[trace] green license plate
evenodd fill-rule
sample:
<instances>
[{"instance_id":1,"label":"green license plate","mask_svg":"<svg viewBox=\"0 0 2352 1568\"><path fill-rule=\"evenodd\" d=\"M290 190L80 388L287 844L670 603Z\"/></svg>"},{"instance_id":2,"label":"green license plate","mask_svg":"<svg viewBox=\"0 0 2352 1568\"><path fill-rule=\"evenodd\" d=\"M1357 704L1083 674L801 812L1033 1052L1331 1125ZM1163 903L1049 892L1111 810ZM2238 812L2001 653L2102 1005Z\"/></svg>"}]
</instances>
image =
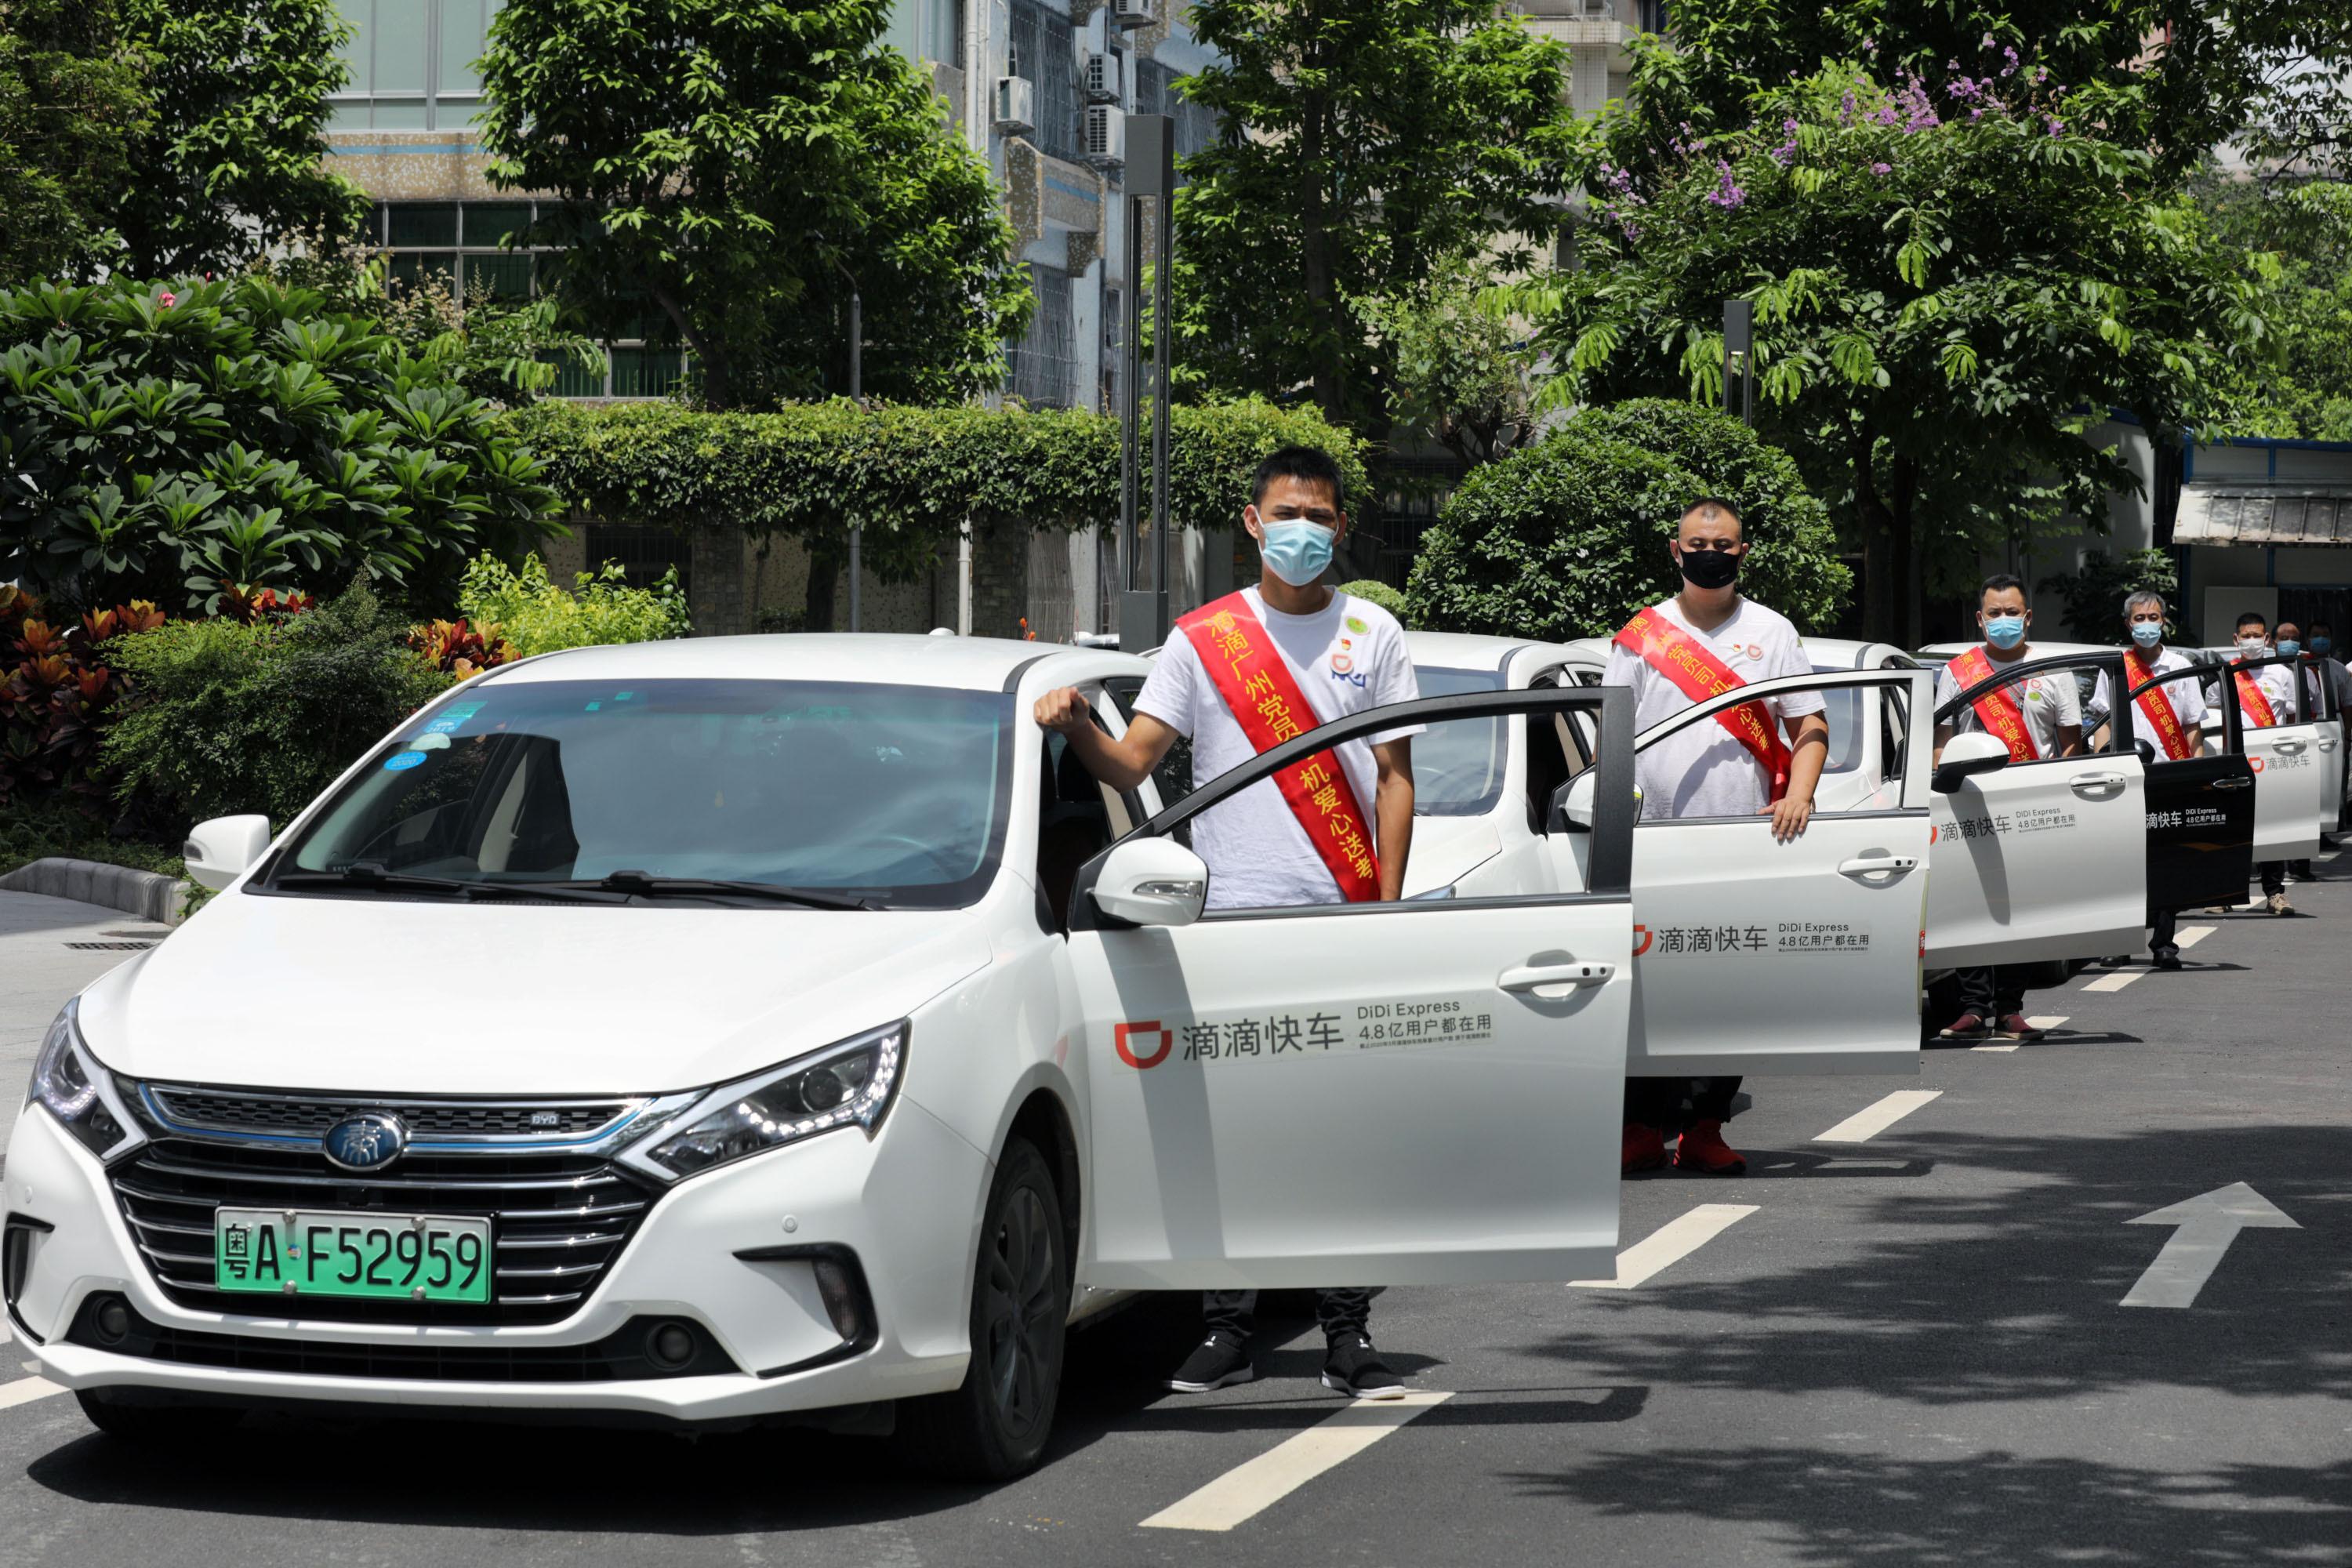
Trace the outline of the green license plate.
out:
<instances>
[{"instance_id":1,"label":"green license plate","mask_svg":"<svg viewBox=\"0 0 2352 1568\"><path fill-rule=\"evenodd\" d=\"M225 1208L215 1211L215 1287L225 1291L455 1302L487 1302L490 1298L492 1261L489 1221L460 1216Z\"/></svg>"}]
</instances>

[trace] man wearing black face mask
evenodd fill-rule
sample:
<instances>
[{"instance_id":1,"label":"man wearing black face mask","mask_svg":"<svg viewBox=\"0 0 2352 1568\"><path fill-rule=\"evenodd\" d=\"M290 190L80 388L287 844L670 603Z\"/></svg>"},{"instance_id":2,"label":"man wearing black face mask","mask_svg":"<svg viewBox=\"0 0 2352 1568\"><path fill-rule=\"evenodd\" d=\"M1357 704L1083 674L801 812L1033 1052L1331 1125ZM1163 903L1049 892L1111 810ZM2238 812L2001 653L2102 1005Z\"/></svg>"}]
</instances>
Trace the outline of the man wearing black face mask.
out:
<instances>
[{"instance_id":1,"label":"man wearing black face mask","mask_svg":"<svg viewBox=\"0 0 2352 1568\"><path fill-rule=\"evenodd\" d=\"M1787 619L1737 593L1736 583L1748 547L1738 510L1728 500L1705 497L1685 510L1671 547L1684 583L1677 596L1636 615L1616 637L1602 681L1634 689L1637 733L1732 687L1812 672L1795 629ZM1804 832L1827 753L1828 728L1824 698L1810 690L1724 710L1717 721L1695 724L1641 752L1638 770L1644 818L1769 817L1771 836L1784 843ZM1676 1169L1717 1175L1739 1175L1746 1163L1721 1137L1740 1079L1633 1079L1628 1084L1622 1168L1631 1173L1665 1163L1665 1132L1686 1090L1693 1109L1675 1157Z\"/></svg>"}]
</instances>

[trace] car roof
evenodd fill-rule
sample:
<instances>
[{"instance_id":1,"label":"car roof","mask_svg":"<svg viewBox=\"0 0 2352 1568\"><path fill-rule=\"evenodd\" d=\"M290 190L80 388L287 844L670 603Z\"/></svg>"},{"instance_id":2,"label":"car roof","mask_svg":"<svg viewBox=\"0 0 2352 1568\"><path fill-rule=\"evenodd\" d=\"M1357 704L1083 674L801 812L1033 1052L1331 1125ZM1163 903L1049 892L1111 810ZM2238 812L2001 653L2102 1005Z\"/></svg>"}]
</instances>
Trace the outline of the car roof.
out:
<instances>
[{"instance_id":1,"label":"car roof","mask_svg":"<svg viewBox=\"0 0 2352 1568\"><path fill-rule=\"evenodd\" d=\"M1093 669L1123 655L1027 640L859 632L856 634L779 634L684 638L584 647L529 658L478 678L497 682L677 679L727 679L827 680L997 691L1014 690L1024 672L1041 660L1082 659ZM1133 658L1134 673L1149 673L1148 662Z\"/></svg>"},{"instance_id":2,"label":"car roof","mask_svg":"<svg viewBox=\"0 0 2352 1568\"><path fill-rule=\"evenodd\" d=\"M1515 651L1540 645L1533 638L1409 630L1404 633L1408 653L1415 667L1489 670L1500 670Z\"/></svg>"},{"instance_id":3,"label":"car roof","mask_svg":"<svg viewBox=\"0 0 2352 1568\"><path fill-rule=\"evenodd\" d=\"M2119 650L2120 645L2049 640L2036 637L2031 640L2032 655L2036 658L2114 653ZM1947 661L1969 648L1981 646L1979 641L1972 639L1927 645L1915 651L1914 657L1924 660Z\"/></svg>"}]
</instances>

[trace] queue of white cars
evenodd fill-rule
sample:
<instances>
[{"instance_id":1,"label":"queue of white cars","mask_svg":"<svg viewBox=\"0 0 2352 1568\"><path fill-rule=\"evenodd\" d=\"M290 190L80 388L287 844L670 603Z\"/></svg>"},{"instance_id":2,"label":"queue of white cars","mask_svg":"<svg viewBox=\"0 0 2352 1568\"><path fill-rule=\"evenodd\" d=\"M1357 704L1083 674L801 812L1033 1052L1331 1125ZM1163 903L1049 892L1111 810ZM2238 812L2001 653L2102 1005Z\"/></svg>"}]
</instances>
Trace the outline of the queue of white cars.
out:
<instances>
[{"instance_id":1,"label":"queue of white cars","mask_svg":"<svg viewBox=\"0 0 2352 1568\"><path fill-rule=\"evenodd\" d=\"M40 1367L110 1433L192 1437L262 1402L717 1423L781 1416L898 1436L925 1463L993 1477L1035 1463L1053 1423L1066 1326L1122 1289L1571 1279L1608 1270L1616 1247L1620 1083L1629 1074L1914 1071L1922 965L2098 956L2137 946L2148 904L2242 895L2253 839L2245 756L2150 763L2125 740L2091 757L2023 764L1969 736L1930 762L1933 675L1895 649L1815 642L1816 671L1738 693L1821 689L1832 715L1832 760L1811 829L1779 845L1761 818L1637 822L1634 752L1737 699L1719 699L1636 736L1629 694L1598 686L1598 648L1415 634L1423 700L1326 726L1196 790L1170 775L1128 794L1101 787L1029 715L1045 690L1077 685L1115 732L1144 659L1030 643L877 637L719 638L573 650L492 670L420 710L278 835L250 816L200 825L188 864L223 892L171 939L86 989L50 1029L0 1185L5 1311ZM1299 755L1414 721L1420 821L1402 902L1213 912L1184 825ZM2166 837L2157 814L2194 797L2200 827Z\"/></svg>"}]
</instances>

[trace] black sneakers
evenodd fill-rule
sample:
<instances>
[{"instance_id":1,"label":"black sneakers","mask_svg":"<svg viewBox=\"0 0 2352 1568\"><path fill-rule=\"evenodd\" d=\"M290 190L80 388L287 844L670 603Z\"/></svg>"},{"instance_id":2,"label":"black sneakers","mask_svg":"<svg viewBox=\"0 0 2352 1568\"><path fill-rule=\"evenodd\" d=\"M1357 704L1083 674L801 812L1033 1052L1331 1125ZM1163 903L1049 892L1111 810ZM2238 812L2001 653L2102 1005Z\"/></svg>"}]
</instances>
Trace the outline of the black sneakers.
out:
<instances>
[{"instance_id":1,"label":"black sneakers","mask_svg":"<svg viewBox=\"0 0 2352 1568\"><path fill-rule=\"evenodd\" d=\"M1167 1387L1175 1392L1199 1394L1248 1382L1255 1376L1245 1345L1225 1336L1213 1333L1195 1350L1168 1380Z\"/></svg>"},{"instance_id":2,"label":"black sneakers","mask_svg":"<svg viewBox=\"0 0 2352 1568\"><path fill-rule=\"evenodd\" d=\"M1368 1337L1360 1333L1345 1333L1330 1342L1322 1378L1324 1387L1360 1399L1401 1399L1406 1391L1398 1376L1381 1362Z\"/></svg>"}]
</instances>

